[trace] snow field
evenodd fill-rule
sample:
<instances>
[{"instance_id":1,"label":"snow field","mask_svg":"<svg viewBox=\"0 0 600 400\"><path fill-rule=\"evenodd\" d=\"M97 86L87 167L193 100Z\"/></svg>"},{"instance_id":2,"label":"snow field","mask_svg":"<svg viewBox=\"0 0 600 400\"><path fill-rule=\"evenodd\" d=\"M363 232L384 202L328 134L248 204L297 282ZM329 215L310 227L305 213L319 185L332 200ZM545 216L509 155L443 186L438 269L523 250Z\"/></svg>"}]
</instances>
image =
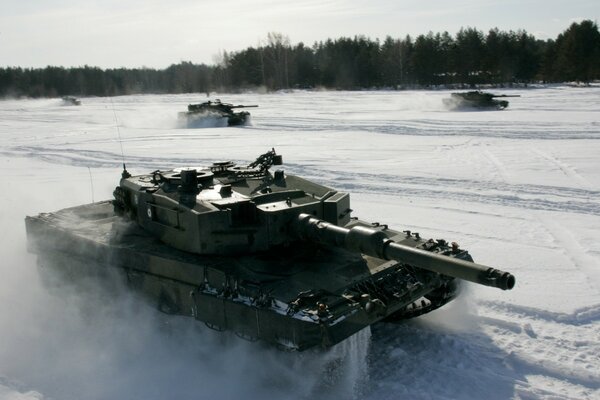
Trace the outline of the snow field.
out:
<instances>
[{"instance_id":1,"label":"snow field","mask_svg":"<svg viewBox=\"0 0 600 400\"><path fill-rule=\"evenodd\" d=\"M448 91L390 92L293 92L289 93L221 95L221 100L237 104L254 104L251 126L180 129L176 117L190 103L206 101L202 95L154 95L83 99L80 107L63 106L60 99L0 101L0 163L5 189L0 197L2 262L0 266L0 397L13 399L142 398L195 395L200 398L296 398L321 397L381 399L600 399L600 88L554 87L497 91L518 95L505 111L447 111L441 103ZM183 318L165 319L125 292L113 299L101 291L92 295L102 306L77 291L52 295L39 282L33 256L26 253L23 217L111 197L124 159L131 173L144 173L157 168L202 165L226 159L248 162L272 147L285 158L282 169L351 193L354 215L432 237L456 241L469 250L477 262L513 272L518 285L509 292L468 284L461 299L435 312L400 325L378 325L325 354L286 354L229 336L216 334ZM341 371L331 386L322 382L323 370Z\"/></svg>"}]
</instances>

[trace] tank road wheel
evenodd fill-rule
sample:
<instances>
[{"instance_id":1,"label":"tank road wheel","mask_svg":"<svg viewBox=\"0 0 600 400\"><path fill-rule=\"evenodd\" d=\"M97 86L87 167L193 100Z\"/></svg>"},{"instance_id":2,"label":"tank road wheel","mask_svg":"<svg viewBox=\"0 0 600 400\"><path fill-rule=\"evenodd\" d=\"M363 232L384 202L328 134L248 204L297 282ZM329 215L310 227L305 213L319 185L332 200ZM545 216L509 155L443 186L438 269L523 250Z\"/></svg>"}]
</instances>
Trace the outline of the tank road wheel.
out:
<instances>
[{"instance_id":1,"label":"tank road wheel","mask_svg":"<svg viewBox=\"0 0 600 400\"><path fill-rule=\"evenodd\" d=\"M160 294L158 299L158 303L157 307L160 312L170 315L175 315L180 313L180 308L177 303L167 292L163 290Z\"/></svg>"},{"instance_id":2,"label":"tank road wheel","mask_svg":"<svg viewBox=\"0 0 600 400\"><path fill-rule=\"evenodd\" d=\"M253 336L239 332L235 331L237 332L234 332L236 336L240 338L249 342L256 342L260 339L257 337Z\"/></svg>"},{"instance_id":3,"label":"tank road wheel","mask_svg":"<svg viewBox=\"0 0 600 400\"><path fill-rule=\"evenodd\" d=\"M204 322L207 327L212 330L219 332L223 332L227 329L222 327L221 327L215 324L213 324L208 322Z\"/></svg>"}]
</instances>

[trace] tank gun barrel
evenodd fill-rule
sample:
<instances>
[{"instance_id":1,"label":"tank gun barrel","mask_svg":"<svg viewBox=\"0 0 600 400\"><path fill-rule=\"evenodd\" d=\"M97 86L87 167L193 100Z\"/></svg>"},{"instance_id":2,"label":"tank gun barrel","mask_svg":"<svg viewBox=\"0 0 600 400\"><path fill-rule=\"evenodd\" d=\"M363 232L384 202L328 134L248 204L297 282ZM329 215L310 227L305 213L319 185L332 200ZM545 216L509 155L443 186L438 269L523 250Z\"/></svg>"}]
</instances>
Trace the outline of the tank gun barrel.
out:
<instances>
[{"instance_id":1,"label":"tank gun barrel","mask_svg":"<svg viewBox=\"0 0 600 400\"><path fill-rule=\"evenodd\" d=\"M332 224L314 217L308 214L300 214L296 222L296 233L300 238L317 242L323 244L338 246L352 251L387 260L393 260L431 271L480 284L505 290L514 288L515 278L511 273L480 264L403 245L390 240L383 232L359 226L355 226L350 229Z\"/></svg>"},{"instance_id":2,"label":"tank gun barrel","mask_svg":"<svg viewBox=\"0 0 600 400\"><path fill-rule=\"evenodd\" d=\"M229 107L233 108L255 108L260 107L257 105L233 105Z\"/></svg>"},{"instance_id":3,"label":"tank gun barrel","mask_svg":"<svg viewBox=\"0 0 600 400\"><path fill-rule=\"evenodd\" d=\"M504 94L500 95L493 95L492 97L496 98L505 97L522 97L519 95L509 95Z\"/></svg>"}]
</instances>

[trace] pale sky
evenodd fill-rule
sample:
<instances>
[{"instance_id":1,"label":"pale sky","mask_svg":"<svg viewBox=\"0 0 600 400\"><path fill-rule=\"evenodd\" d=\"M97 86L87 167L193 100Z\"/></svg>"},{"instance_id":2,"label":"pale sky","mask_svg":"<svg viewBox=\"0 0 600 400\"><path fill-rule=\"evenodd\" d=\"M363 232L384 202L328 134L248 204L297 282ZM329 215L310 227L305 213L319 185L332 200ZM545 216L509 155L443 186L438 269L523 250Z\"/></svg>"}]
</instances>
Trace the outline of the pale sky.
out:
<instances>
[{"instance_id":1,"label":"pale sky","mask_svg":"<svg viewBox=\"0 0 600 400\"><path fill-rule=\"evenodd\" d=\"M554 38L572 23L587 19L599 22L600 4L597 0L456 0L452 1L432 0L417 1L393 0L254 0L250 1L234 0L94 0L0 0L0 66L44 67L50 65L70 67L87 65L105 68L142 67L164 68L180 61L213 64L216 55L223 51L235 51L257 45L266 39L268 32L278 32L288 36L292 44L300 42L310 45L317 41L346 36L362 35L383 40L388 34L394 38L447 31L454 36L461 27L474 27L485 32L494 27L504 31L522 29L540 39Z\"/></svg>"}]
</instances>

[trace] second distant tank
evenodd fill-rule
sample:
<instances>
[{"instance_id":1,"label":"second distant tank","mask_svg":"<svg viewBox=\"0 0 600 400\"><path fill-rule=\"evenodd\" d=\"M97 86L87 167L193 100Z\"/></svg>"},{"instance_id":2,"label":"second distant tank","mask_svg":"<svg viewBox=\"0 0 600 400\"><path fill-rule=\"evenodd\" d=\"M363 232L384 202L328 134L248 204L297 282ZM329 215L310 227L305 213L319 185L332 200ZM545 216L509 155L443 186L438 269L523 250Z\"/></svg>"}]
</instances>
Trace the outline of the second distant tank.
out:
<instances>
[{"instance_id":1,"label":"second distant tank","mask_svg":"<svg viewBox=\"0 0 600 400\"><path fill-rule=\"evenodd\" d=\"M497 100L497 98L515 97L519 97L519 95L499 95L477 90L477 91L460 92L452 93L450 98L443 99L444 105L452 109L463 108L492 109L503 109L509 106L509 102L505 100Z\"/></svg>"},{"instance_id":2,"label":"second distant tank","mask_svg":"<svg viewBox=\"0 0 600 400\"><path fill-rule=\"evenodd\" d=\"M227 126L237 126L246 124L249 121L250 113L246 111L234 112L234 109L241 108L249 108L258 107L258 105L235 105L228 103L223 103L218 99L214 101L209 101L197 104L188 104L188 111L179 113L179 117L185 119L189 124L199 120L202 120L212 118L225 119L227 123Z\"/></svg>"},{"instance_id":3,"label":"second distant tank","mask_svg":"<svg viewBox=\"0 0 600 400\"><path fill-rule=\"evenodd\" d=\"M78 99L72 96L66 96L62 97L62 100L65 105L73 105L77 106L81 105L81 101Z\"/></svg>"}]
</instances>

